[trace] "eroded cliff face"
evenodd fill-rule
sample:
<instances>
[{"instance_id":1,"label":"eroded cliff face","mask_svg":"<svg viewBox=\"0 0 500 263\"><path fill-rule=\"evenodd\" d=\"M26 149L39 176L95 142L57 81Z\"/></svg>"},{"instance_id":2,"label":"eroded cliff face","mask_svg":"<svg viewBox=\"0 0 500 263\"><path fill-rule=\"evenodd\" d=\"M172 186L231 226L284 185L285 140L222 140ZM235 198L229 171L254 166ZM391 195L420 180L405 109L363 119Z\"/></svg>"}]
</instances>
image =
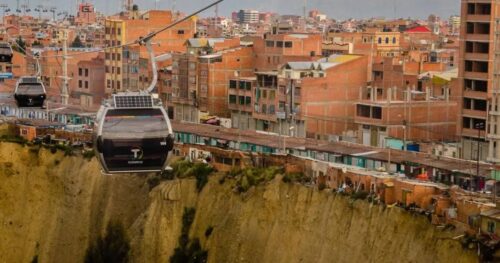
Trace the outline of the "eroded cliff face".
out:
<instances>
[{"instance_id":1,"label":"eroded cliff face","mask_svg":"<svg viewBox=\"0 0 500 263\"><path fill-rule=\"evenodd\" d=\"M144 176L121 175L117 176L101 175L96 160L88 161L78 157L64 157L62 153L53 154L45 150L38 151L12 144L0 143L0 262L30 262L34 255L39 255L39 262L82 262L88 244L105 228L107 222L112 219L121 221L127 229L131 242L131 257L133 262L168 262L177 244L182 226L182 217L185 206L196 208L195 219L190 232L191 237L200 239L203 247L208 250L209 262L477 262L474 252L463 250L458 242L451 239L458 233L443 232L430 225L425 218L411 215L396 208L388 209L371 205L365 201L352 202L344 197L302 186L282 183L280 178L242 194L233 192L234 183L231 179L219 184L219 176L214 176L199 194L196 189L195 180L186 179L164 182L150 192ZM205 235L208 228L214 228L210 236Z\"/></svg>"}]
</instances>

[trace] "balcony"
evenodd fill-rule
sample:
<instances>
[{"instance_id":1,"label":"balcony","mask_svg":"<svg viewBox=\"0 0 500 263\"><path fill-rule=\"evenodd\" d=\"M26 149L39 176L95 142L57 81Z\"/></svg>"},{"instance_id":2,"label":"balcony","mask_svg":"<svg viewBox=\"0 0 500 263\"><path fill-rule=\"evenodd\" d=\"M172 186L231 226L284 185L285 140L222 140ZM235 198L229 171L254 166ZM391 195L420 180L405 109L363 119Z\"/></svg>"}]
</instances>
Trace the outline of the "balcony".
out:
<instances>
[{"instance_id":1,"label":"balcony","mask_svg":"<svg viewBox=\"0 0 500 263\"><path fill-rule=\"evenodd\" d=\"M382 119L377 119L366 117L359 116L355 116L354 122L357 124L374 125L381 126L385 126L386 124L384 120Z\"/></svg>"},{"instance_id":2,"label":"balcony","mask_svg":"<svg viewBox=\"0 0 500 263\"><path fill-rule=\"evenodd\" d=\"M488 93L486 92L477 91L469 90L466 89L464 92L464 97L473 98L484 99L488 98Z\"/></svg>"},{"instance_id":3,"label":"balcony","mask_svg":"<svg viewBox=\"0 0 500 263\"><path fill-rule=\"evenodd\" d=\"M466 40L473 41L489 41L490 37L490 35L488 34L467 34L466 36Z\"/></svg>"},{"instance_id":4,"label":"balcony","mask_svg":"<svg viewBox=\"0 0 500 263\"><path fill-rule=\"evenodd\" d=\"M489 54L487 53L466 53L465 55L465 59L468 60L473 60L488 61L489 57Z\"/></svg>"},{"instance_id":5,"label":"balcony","mask_svg":"<svg viewBox=\"0 0 500 263\"><path fill-rule=\"evenodd\" d=\"M464 116L476 118L481 119L486 119L487 115L487 112L485 111L480 111L468 109L463 109L462 111L462 115Z\"/></svg>"},{"instance_id":6,"label":"balcony","mask_svg":"<svg viewBox=\"0 0 500 263\"><path fill-rule=\"evenodd\" d=\"M253 118L261 120L269 121L273 122L277 122L277 118L276 114L268 114L253 112L252 115Z\"/></svg>"},{"instance_id":7,"label":"balcony","mask_svg":"<svg viewBox=\"0 0 500 263\"><path fill-rule=\"evenodd\" d=\"M491 21L491 17L490 15L482 14L469 14L466 19L467 19L468 22L489 22Z\"/></svg>"},{"instance_id":8,"label":"balcony","mask_svg":"<svg viewBox=\"0 0 500 263\"><path fill-rule=\"evenodd\" d=\"M478 138L478 130L474 129L472 129L463 128L462 127L461 136L465 136L469 137ZM482 130L481 129L480 136L482 138L486 137L485 136L486 131Z\"/></svg>"},{"instance_id":9,"label":"balcony","mask_svg":"<svg viewBox=\"0 0 500 263\"><path fill-rule=\"evenodd\" d=\"M465 72L464 75L465 78L472 79L488 80L489 76L489 74L488 73L476 72Z\"/></svg>"}]
</instances>

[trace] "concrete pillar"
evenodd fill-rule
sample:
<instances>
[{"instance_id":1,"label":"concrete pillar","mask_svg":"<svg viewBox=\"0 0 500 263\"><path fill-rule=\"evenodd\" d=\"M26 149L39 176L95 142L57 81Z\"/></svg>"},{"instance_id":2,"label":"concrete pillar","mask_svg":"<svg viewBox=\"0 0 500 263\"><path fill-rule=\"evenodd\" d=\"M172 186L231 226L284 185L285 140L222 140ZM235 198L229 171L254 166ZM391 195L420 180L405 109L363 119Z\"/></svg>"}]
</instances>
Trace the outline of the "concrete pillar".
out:
<instances>
[{"instance_id":1,"label":"concrete pillar","mask_svg":"<svg viewBox=\"0 0 500 263\"><path fill-rule=\"evenodd\" d=\"M373 101L377 101L377 87L373 87L372 89L374 90L372 90L373 96L372 95Z\"/></svg>"},{"instance_id":2,"label":"concrete pillar","mask_svg":"<svg viewBox=\"0 0 500 263\"><path fill-rule=\"evenodd\" d=\"M426 87L426 101L430 101L430 92L432 90L428 87Z\"/></svg>"},{"instance_id":3,"label":"concrete pillar","mask_svg":"<svg viewBox=\"0 0 500 263\"><path fill-rule=\"evenodd\" d=\"M389 104L392 100L392 89L390 86L387 91L387 101Z\"/></svg>"}]
</instances>

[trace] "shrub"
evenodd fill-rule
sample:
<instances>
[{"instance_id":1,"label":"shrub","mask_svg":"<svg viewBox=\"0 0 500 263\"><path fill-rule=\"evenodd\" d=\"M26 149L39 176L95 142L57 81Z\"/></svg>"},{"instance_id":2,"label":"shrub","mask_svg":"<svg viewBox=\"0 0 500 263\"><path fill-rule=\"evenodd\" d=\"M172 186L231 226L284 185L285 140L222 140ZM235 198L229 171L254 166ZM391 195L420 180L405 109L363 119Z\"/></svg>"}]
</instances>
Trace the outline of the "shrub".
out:
<instances>
[{"instance_id":1,"label":"shrub","mask_svg":"<svg viewBox=\"0 0 500 263\"><path fill-rule=\"evenodd\" d=\"M170 258L170 263L184 263L188 262L197 263L203 263L207 262L208 255L208 251L204 250L201 246L200 242L198 238L196 238L192 241L190 241L189 236L189 231L194 220L195 212L195 208L185 208L183 216L183 223L181 232L181 236L179 238L179 247L175 248L174 253Z\"/></svg>"},{"instance_id":2,"label":"shrub","mask_svg":"<svg viewBox=\"0 0 500 263\"><path fill-rule=\"evenodd\" d=\"M286 173L282 180L286 183L296 183L294 182L302 183L306 183L310 182L310 178L305 176L305 174L301 173L288 173L287 175Z\"/></svg>"},{"instance_id":3,"label":"shrub","mask_svg":"<svg viewBox=\"0 0 500 263\"><path fill-rule=\"evenodd\" d=\"M147 180L148 185L149 187L149 191L150 191L154 188L160 184L161 180L161 178L157 176L153 176L155 177L149 177Z\"/></svg>"},{"instance_id":4,"label":"shrub","mask_svg":"<svg viewBox=\"0 0 500 263\"><path fill-rule=\"evenodd\" d=\"M95 158L95 152L92 150L84 150L82 153L83 158L89 160L91 160L94 156Z\"/></svg>"},{"instance_id":5,"label":"shrub","mask_svg":"<svg viewBox=\"0 0 500 263\"><path fill-rule=\"evenodd\" d=\"M206 229L205 233L205 237L209 238L208 237L212 234L214 228L212 227L214 226L210 226Z\"/></svg>"},{"instance_id":6,"label":"shrub","mask_svg":"<svg viewBox=\"0 0 500 263\"><path fill-rule=\"evenodd\" d=\"M109 222L106 231L106 235L103 237L98 237L96 241L87 249L85 257L85 263L117 263L128 262L129 258L129 252L130 248L129 241L124 228L121 223Z\"/></svg>"},{"instance_id":7,"label":"shrub","mask_svg":"<svg viewBox=\"0 0 500 263\"><path fill-rule=\"evenodd\" d=\"M353 192L351 196L354 200L361 199L359 200L364 200L368 197L369 193L365 191L356 191L358 192Z\"/></svg>"},{"instance_id":8,"label":"shrub","mask_svg":"<svg viewBox=\"0 0 500 263\"><path fill-rule=\"evenodd\" d=\"M248 168L240 170L233 170L228 173L229 176L236 177L238 178L237 185L237 189L240 193L248 191L252 187L260 184L266 182L273 180L277 174L283 173L283 169L279 167L271 167L267 168Z\"/></svg>"},{"instance_id":9,"label":"shrub","mask_svg":"<svg viewBox=\"0 0 500 263\"><path fill-rule=\"evenodd\" d=\"M174 176L180 178L195 177L197 182L196 187L199 193L202 190L208 181L208 176L215 171L214 168L204 163L193 163L182 160L184 161L179 161L172 164L173 172L168 172L173 174L166 175L170 178Z\"/></svg>"},{"instance_id":10,"label":"shrub","mask_svg":"<svg viewBox=\"0 0 500 263\"><path fill-rule=\"evenodd\" d=\"M50 151L53 155L54 154L57 152L57 148L53 146L51 148L50 146Z\"/></svg>"}]
</instances>

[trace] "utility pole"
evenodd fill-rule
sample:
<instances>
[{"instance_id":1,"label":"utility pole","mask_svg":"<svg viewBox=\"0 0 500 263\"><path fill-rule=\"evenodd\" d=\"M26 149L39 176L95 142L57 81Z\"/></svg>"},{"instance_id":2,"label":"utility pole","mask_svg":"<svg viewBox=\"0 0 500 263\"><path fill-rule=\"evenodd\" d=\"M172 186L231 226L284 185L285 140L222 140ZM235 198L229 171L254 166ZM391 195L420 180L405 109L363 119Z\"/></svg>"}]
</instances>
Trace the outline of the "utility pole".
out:
<instances>
[{"instance_id":1,"label":"utility pole","mask_svg":"<svg viewBox=\"0 0 500 263\"><path fill-rule=\"evenodd\" d=\"M63 77L62 75L63 81L63 85L61 95L61 101L63 105L67 105L68 104L69 94L68 82L69 78L68 79L67 64L67 39L68 37L67 30L63 30L63 58L62 56L63 62Z\"/></svg>"},{"instance_id":2,"label":"utility pole","mask_svg":"<svg viewBox=\"0 0 500 263\"><path fill-rule=\"evenodd\" d=\"M478 132L477 149L476 170L476 174L477 178L479 178L480 172L480 168L479 164L480 158L480 145L481 133L480 133L482 129L485 129L485 123L483 122L478 122L480 123L476 123L475 128L476 128ZM470 191L473 191L472 185L473 179L471 174L470 186L469 187Z\"/></svg>"}]
</instances>

